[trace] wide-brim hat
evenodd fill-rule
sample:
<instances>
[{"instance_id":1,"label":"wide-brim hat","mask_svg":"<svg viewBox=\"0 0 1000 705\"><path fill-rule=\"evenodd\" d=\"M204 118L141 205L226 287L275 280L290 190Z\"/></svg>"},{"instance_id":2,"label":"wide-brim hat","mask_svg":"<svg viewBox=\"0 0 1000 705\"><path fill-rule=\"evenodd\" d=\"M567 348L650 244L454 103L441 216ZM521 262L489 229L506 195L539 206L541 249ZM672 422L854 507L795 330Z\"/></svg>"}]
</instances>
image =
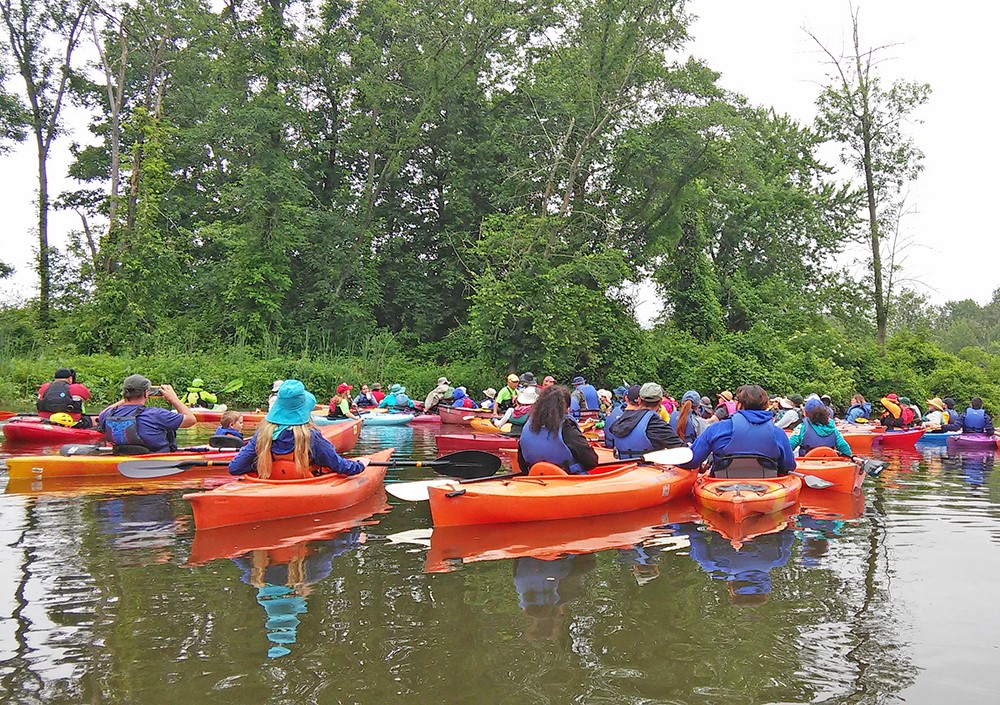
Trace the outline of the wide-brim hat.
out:
<instances>
[{"instance_id":1,"label":"wide-brim hat","mask_svg":"<svg viewBox=\"0 0 1000 705\"><path fill-rule=\"evenodd\" d=\"M613 397L612 391L605 389L598 389L597 394L598 398L604 398L610 401Z\"/></svg>"},{"instance_id":2,"label":"wide-brim hat","mask_svg":"<svg viewBox=\"0 0 1000 705\"><path fill-rule=\"evenodd\" d=\"M577 376L572 379L572 380L571 384L575 386L585 384L586 382L585 378L581 376Z\"/></svg>"},{"instance_id":3,"label":"wide-brim hat","mask_svg":"<svg viewBox=\"0 0 1000 705\"><path fill-rule=\"evenodd\" d=\"M785 398L780 398L777 400L779 405L782 409L790 410L795 408L795 404L789 399Z\"/></svg>"},{"instance_id":4,"label":"wide-brim hat","mask_svg":"<svg viewBox=\"0 0 1000 705\"><path fill-rule=\"evenodd\" d=\"M491 388L483 389L483 393L487 398L491 399L495 398L497 392L495 388L489 387Z\"/></svg>"},{"instance_id":5,"label":"wide-brim hat","mask_svg":"<svg viewBox=\"0 0 1000 705\"><path fill-rule=\"evenodd\" d=\"M726 390L718 394L718 397L727 401L733 401L734 398L732 392L728 390Z\"/></svg>"},{"instance_id":6,"label":"wide-brim hat","mask_svg":"<svg viewBox=\"0 0 1000 705\"><path fill-rule=\"evenodd\" d=\"M312 411L316 404L316 397L305 389L303 383L298 380L291 379L283 382L278 391L274 404L266 416L265 420L276 425L289 426L306 424L310 422Z\"/></svg>"},{"instance_id":7,"label":"wide-brim hat","mask_svg":"<svg viewBox=\"0 0 1000 705\"><path fill-rule=\"evenodd\" d=\"M285 380L279 379L273 382L271 390L273 392L277 392L282 384L283 384Z\"/></svg>"},{"instance_id":8,"label":"wide-brim hat","mask_svg":"<svg viewBox=\"0 0 1000 705\"><path fill-rule=\"evenodd\" d=\"M519 380L520 383L529 386L536 385L537 383L535 376L530 372L525 372L520 375Z\"/></svg>"},{"instance_id":9,"label":"wide-brim hat","mask_svg":"<svg viewBox=\"0 0 1000 705\"><path fill-rule=\"evenodd\" d=\"M377 390L381 391L382 387L383 386L379 383L375 383L370 386L371 391L372 390Z\"/></svg>"},{"instance_id":10,"label":"wide-brim hat","mask_svg":"<svg viewBox=\"0 0 1000 705\"><path fill-rule=\"evenodd\" d=\"M400 392L404 389L401 385L397 384L393 384L390 388L389 393L391 394L395 394Z\"/></svg>"},{"instance_id":11,"label":"wide-brim hat","mask_svg":"<svg viewBox=\"0 0 1000 705\"><path fill-rule=\"evenodd\" d=\"M450 383L447 377L441 376L443 377L439 377L437 381L437 385L450 385Z\"/></svg>"},{"instance_id":12,"label":"wide-brim hat","mask_svg":"<svg viewBox=\"0 0 1000 705\"><path fill-rule=\"evenodd\" d=\"M927 400L928 407L937 409L943 411L945 410L945 405L942 399L937 397Z\"/></svg>"},{"instance_id":13,"label":"wide-brim hat","mask_svg":"<svg viewBox=\"0 0 1000 705\"><path fill-rule=\"evenodd\" d=\"M537 401L539 392L536 386L529 386L517 394L517 403L523 405L532 405Z\"/></svg>"}]
</instances>

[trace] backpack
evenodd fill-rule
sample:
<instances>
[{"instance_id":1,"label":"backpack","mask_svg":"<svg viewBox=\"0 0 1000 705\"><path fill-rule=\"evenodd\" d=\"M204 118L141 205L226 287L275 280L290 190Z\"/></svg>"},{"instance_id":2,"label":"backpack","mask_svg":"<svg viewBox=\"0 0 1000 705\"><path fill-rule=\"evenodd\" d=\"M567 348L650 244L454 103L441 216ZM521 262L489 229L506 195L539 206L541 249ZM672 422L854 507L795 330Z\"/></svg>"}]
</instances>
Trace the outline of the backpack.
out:
<instances>
[{"instance_id":1,"label":"backpack","mask_svg":"<svg viewBox=\"0 0 1000 705\"><path fill-rule=\"evenodd\" d=\"M903 406L901 409L901 414L900 416L901 420L905 426L909 426L914 420L915 416L913 409L907 406Z\"/></svg>"}]
</instances>

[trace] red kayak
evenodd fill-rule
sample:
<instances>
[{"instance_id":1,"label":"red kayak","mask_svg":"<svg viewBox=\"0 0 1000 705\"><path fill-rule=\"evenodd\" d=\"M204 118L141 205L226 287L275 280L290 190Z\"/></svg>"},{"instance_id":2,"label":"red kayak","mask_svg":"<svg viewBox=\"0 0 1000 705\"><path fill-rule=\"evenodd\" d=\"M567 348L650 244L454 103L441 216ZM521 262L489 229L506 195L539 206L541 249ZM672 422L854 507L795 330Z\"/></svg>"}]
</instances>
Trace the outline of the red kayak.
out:
<instances>
[{"instance_id":1,"label":"red kayak","mask_svg":"<svg viewBox=\"0 0 1000 705\"><path fill-rule=\"evenodd\" d=\"M440 416L436 414L418 414L411 420L410 424L441 424L442 420Z\"/></svg>"},{"instance_id":2,"label":"red kayak","mask_svg":"<svg viewBox=\"0 0 1000 705\"><path fill-rule=\"evenodd\" d=\"M490 418L494 416L493 412L488 410L463 408L455 408L448 406L441 405L439 408L439 417L442 423L469 426L470 418Z\"/></svg>"},{"instance_id":3,"label":"red kayak","mask_svg":"<svg viewBox=\"0 0 1000 705\"><path fill-rule=\"evenodd\" d=\"M888 430L875 436L872 444L877 444L884 448L913 448L918 440L925 434L924 429L901 430Z\"/></svg>"},{"instance_id":4,"label":"red kayak","mask_svg":"<svg viewBox=\"0 0 1000 705\"><path fill-rule=\"evenodd\" d=\"M9 421L0 429L7 441L43 444L63 444L81 442L88 442L93 443L103 440L106 435L93 429L71 428L52 423L48 420L33 416L16 417Z\"/></svg>"},{"instance_id":5,"label":"red kayak","mask_svg":"<svg viewBox=\"0 0 1000 705\"><path fill-rule=\"evenodd\" d=\"M507 436L503 434L483 434L479 435L469 434L443 434L436 437L439 456L445 454L461 450L479 450L492 453L499 454L502 449L516 449L518 444L519 436Z\"/></svg>"}]
</instances>

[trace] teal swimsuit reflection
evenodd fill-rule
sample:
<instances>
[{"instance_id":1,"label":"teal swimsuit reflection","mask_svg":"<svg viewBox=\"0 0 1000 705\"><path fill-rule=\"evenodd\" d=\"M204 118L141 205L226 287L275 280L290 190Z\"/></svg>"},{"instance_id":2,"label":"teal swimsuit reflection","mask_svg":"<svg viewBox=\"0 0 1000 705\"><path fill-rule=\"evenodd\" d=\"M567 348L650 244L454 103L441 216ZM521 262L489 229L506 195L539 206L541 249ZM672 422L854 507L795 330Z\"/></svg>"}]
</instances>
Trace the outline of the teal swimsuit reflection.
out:
<instances>
[{"instance_id":1,"label":"teal swimsuit reflection","mask_svg":"<svg viewBox=\"0 0 1000 705\"><path fill-rule=\"evenodd\" d=\"M353 529L326 541L300 544L286 548L267 550L255 550L232 561L241 569L240 581L257 588L257 601L264 609L266 616L265 626L270 644L267 654L269 658L278 658L291 653L290 646L296 642L299 617L307 611L306 599L313 585L329 576L332 571L332 563L335 558L364 544L366 537L362 529Z\"/></svg>"}]
</instances>

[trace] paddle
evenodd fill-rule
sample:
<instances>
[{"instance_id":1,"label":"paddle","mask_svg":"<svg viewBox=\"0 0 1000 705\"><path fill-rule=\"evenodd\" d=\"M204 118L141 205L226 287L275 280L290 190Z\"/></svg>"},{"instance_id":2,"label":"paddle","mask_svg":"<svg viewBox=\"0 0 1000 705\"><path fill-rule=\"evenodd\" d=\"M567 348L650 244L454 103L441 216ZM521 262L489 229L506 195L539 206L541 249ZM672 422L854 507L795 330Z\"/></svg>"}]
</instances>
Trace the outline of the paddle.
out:
<instances>
[{"instance_id":1,"label":"paddle","mask_svg":"<svg viewBox=\"0 0 1000 705\"><path fill-rule=\"evenodd\" d=\"M369 466L400 467L419 467L450 468L459 476L463 473L474 473L469 477L481 477L485 475L494 475L501 465L501 458L483 451L467 450L450 454L431 461L372 461ZM134 479L149 479L179 474L192 467L224 467L229 465L229 459L224 461L208 459L182 460L160 459L125 461L118 464L119 474Z\"/></svg>"},{"instance_id":2,"label":"paddle","mask_svg":"<svg viewBox=\"0 0 1000 705\"><path fill-rule=\"evenodd\" d=\"M61 446L59 451L60 455L70 457L80 455L110 455L113 451L112 446L80 444L66 444ZM178 452L196 453L197 452L206 452L210 448L203 446L178 449ZM212 443L210 438L209 445L214 448L216 447Z\"/></svg>"},{"instance_id":3,"label":"paddle","mask_svg":"<svg viewBox=\"0 0 1000 705\"><path fill-rule=\"evenodd\" d=\"M220 391L221 394L231 393L237 391L242 388L244 384L244 380L242 378L238 378L233 380L223 387Z\"/></svg>"},{"instance_id":4,"label":"paddle","mask_svg":"<svg viewBox=\"0 0 1000 705\"><path fill-rule=\"evenodd\" d=\"M423 480L421 481L393 483L386 485L386 491L391 495L405 501L426 501L429 497L427 490L433 486L445 486L455 482L446 480ZM642 461L655 464L676 465L689 462L693 456L690 447L681 447L650 452L643 456ZM494 474L495 470L488 474L460 476L460 484L466 484L484 481L509 479L517 477L523 477L524 473ZM617 465L629 462L619 460L597 464L599 467ZM454 490L459 494L465 490Z\"/></svg>"},{"instance_id":5,"label":"paddle","mask_svg":"<svg viewBox=\"0 0 1000 705\"><path fill-rule=\"evenodd\" d=\"M851 460L860 466L863 472L873 477L878 477L883 471L886 465L885 461L878 461L876 460L863 458L859 456L851 456Z\"/></svg>"},{"instance_id":6,"label":"paddle","mask_svg":"<svg viewBox=\"0 0 1000 705\"><path fill-rule=\"evenodd\" d=\"M834 485L834 483L812 475L809 475L794 471L790 471L789 474L797 476L803 479L804 483L809 487L813 489L825 489Z\"/></svg>"}]
</instances>

